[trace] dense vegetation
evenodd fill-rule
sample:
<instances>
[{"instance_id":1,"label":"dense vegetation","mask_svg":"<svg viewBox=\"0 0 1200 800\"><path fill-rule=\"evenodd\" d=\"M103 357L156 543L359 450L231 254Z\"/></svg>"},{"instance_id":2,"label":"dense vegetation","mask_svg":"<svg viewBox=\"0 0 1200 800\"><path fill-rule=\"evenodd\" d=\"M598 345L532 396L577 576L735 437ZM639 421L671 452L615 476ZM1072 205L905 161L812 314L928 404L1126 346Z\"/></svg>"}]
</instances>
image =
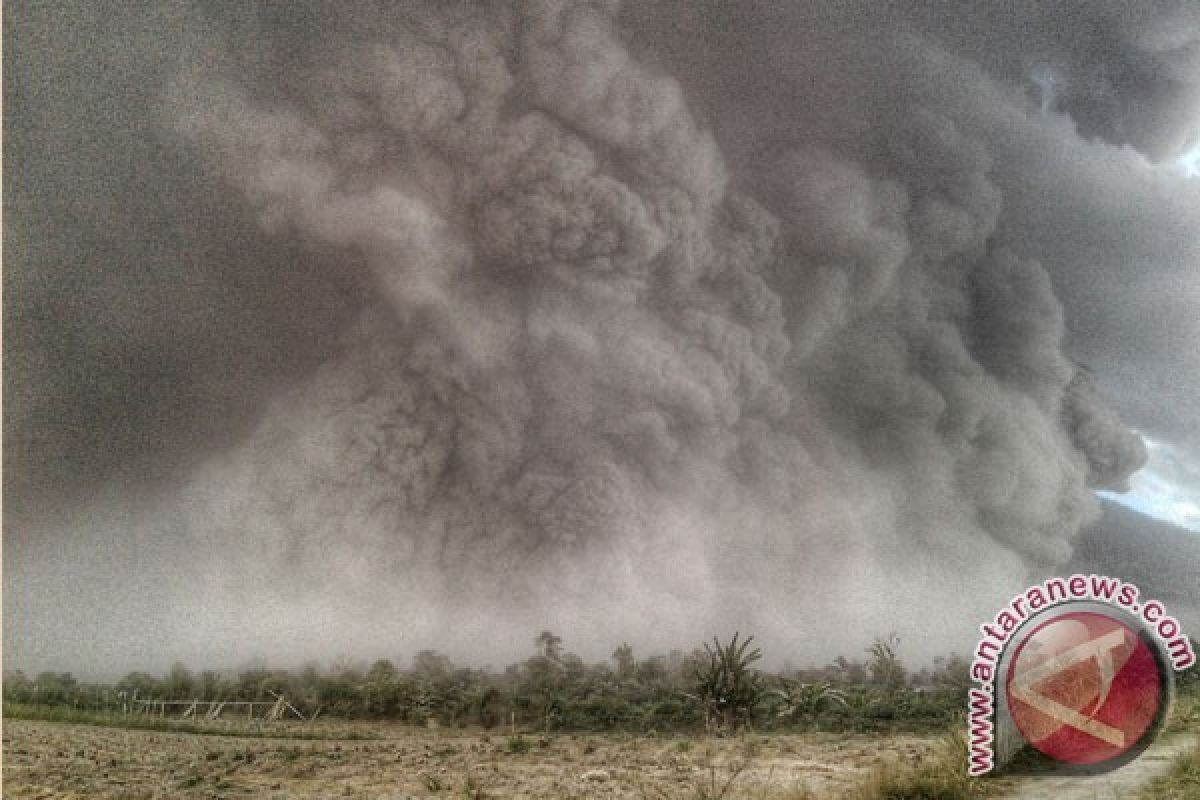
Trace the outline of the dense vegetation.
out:
<instances>
[{"instance_id":1,"label":"dense vegetation","mask_svg":"<svg viewBox=\"0 0 1200 800\"><path fill-rule=\"evenodd\" d=\"M112 685L77 682L69 673L46 672L31 678L19 672L5 674L4 702L15 707L45 706L90 711L138 711L138 700L199 701L272 701L281 694L305 715L354 719L386 719L422 724L532 730L667 731L707 729L719 733L745 726L758 730L884 730L899 727L941 728L964 712L968 663L959 657L937 660L934 667L911 673L900 661L894 640L878 640L859 661L840 658L825 667L763 672L750 667L759 658L749 639L718 642L687 654L679 651L638 659L627 643L614 650L611 663L588 664L563 648L561 638L547 630L536 637L534 655L501 671L456 666L444 655L428 650L417 653L406 669L384 659L369 665L341 664L325 670L312 666L294 670L254 667L235 672L193 671L178 663L162 677L134 671ZM1194 669L1180 681L1185 685L1200 683Z\"/></svg>"},{"instance_id":2,"label":"dense vegetation","mask_svg":"<svg viewBox=\"0 0 1200 800\"><path fill-rule=\"evenodd\" d=\"M892 643L878 642L864 662L840 659L821 669L788 669L771 675L749 668L758 651L745 651L749 639L699 648L688 655L680 651L638 659L627 643L614 650L611 663L588 664L563 648L561 638L546 630L535 638L536 653L502 671L456 666L444 655L428 650L417 653L406 670L383 658L370 665L345 663L323 670L315 666L292 670L252 667L235 672L193 671L177 663L163 677L134 671L113 685L77 682L69 673L46 672L31 678L18 671L5 675L4 698L8 704L70 707L79 710L137 711L139 700L200 701L271 701L281 694L306 715L395 720L456 726L509 727L543 730L728 730L745 725L761 730L802 727L870 730L890 727L898 720L936 725L946 722L964 707L967 665L961 657L938 662L935 669L909 674L897 660Z\"/></svg>"}]
</instances>

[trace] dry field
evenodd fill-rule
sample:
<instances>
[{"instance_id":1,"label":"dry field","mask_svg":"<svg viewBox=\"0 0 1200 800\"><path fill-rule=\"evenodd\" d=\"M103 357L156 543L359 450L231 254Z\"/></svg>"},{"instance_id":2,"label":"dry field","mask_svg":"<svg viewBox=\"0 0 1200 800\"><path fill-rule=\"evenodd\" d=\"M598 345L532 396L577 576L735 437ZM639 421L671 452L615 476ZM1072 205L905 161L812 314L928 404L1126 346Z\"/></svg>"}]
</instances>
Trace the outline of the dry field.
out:
<instances>
[{"instance_id":1,"label":"dry field","mask_svg":"<svg viewBox=\"0 0 1200 800\"><path fill-rule=\"evenodd\" d=\"M716 790L732 780L728 796L776 800L846 796L888 754L907 760L920 758L936 746L936 737L912 735L796 734L747 735L721 739L592 734L524 734L515 740L505 732L423 730L391 724L361 724L354 733L378 738L305 740L230 737L119 729L40 721L5 720L3 736L4 798L425 798L699 798L720 796Z\"/></svg>"}]
</instances>

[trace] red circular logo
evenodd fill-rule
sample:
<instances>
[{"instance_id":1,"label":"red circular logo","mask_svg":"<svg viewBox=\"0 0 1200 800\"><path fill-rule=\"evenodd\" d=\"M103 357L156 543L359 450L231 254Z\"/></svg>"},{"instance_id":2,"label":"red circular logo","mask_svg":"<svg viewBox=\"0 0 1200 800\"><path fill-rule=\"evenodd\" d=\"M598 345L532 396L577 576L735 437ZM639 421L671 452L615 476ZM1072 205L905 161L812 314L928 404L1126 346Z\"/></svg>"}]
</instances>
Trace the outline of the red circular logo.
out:
<instances>
[{"instance_id":1,"label":"red circular logo","mask_svg":"<svg viewBox=\"0 0 1200 800\"><path fill-rule=\"evenodd\" d=\"M1008 666L1005 685L1009 712L1018 731L1034 748L1056 761L1079 765L1098 765L1125 755L1154 736L1162 708L1168 701L1168 692L1159 663L1149 645L1139 633L1120 620L1099 612L1080 611L1061 614L1034 629L1020 644Z\"/></svg>"}]
</instances>

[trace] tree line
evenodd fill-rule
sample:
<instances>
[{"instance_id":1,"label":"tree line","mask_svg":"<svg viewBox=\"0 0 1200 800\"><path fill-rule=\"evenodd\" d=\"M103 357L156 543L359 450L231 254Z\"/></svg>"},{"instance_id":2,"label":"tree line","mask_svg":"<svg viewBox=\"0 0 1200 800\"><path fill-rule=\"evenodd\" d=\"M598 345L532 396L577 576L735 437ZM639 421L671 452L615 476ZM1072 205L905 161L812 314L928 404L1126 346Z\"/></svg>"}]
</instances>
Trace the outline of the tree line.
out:
<instances>
[{"instance_id":1,"label":"tree line","mask_svg":"<svg viewBox=\"0 0 1200 800\"><path fill-rule=\"evenodd\" d=\"M532 655L501 670L457 665L435 650L420 650L404 668L385 658L369 664L340 663L328 668L273 669L257 665L237 671L194 671L178 662L162 676L133 671L114 684L79 682L69 673L44 672L32 678L18 671L5 674L3 692L6 703L72 707L76 709L137 712L139 701L270 701L282 694L306 715L358 719L382 719L451 726L518 727L524 730L731 730L748 725L762 730L779 728L876 729L915 724L943 725L963 710L969 681L967 659L956 656L935 660L933 665L913 672L901 662L895 637L878 639L859 660L841 657L822 667L765 672L755 667L762 655L750 638L716 639L688 653L678 651L639 658L628 643L616 647L609 662L589 664L564 648L560 636L545 630L534 638Z\"/></svg>"}]
</instances>

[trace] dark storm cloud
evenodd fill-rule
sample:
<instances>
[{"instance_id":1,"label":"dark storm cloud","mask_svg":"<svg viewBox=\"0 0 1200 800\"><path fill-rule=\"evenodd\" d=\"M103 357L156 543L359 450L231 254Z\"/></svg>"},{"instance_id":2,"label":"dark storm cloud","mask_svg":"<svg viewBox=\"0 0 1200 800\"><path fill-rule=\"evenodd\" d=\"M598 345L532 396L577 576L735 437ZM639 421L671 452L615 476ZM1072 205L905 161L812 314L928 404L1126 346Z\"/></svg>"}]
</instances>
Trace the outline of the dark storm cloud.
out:
<instances>
[{"instance_id":1,"label":"dark storm cloud","mask_svg":"<svg viewBox=\"0 0 1200 800\"><path fill-rule=\"evenodd\" d=\"M1197 140L1196 120L1200 105L1200 7L1188 0L1154 0L1136 3L1107 0L1080 2L1043 3L1032 0L1015 0L1011 2L931 2L911 4L904 14L933 41L980 64L987 72L1003 82L1024 87L1044 110L1067 113L1081 138L1131 146L1157 160L1172 157Z\"/></svg>"},{"instance_id":2,"label":"dark storm cloud","mask_svg":"<svg viewBox=\"0 0 1200 800\"><path fill-rule=\"evenodd\" d=\"M154 16L23 12L8 34L15 44L78 36L63 56L17 47L13 147L33 165L10 196L7 340L8 457L23 467L5 489L31 521L6 567L6 589L35 597L13 646L44 660L51 607L36 599L72 571L47 556L49 541L83 564L90 549L130 552L89 584L93 601L130 571L164 612L153 621L173 651L207 659L206 641L251 639L266 651L300 655L429 645L494 657L549 623L601 648L623 637L686 644L720 626L752 627L792 655L831 654L891 628L914 634L932 619L943 632L930 651L958 643L1022 580L1068 560L1077 531L1098 513L1091 489L1120 486L1145 453L1097 388L1141 426L1128 374L1180 364L1163 343L1195 323L1167 309L1137 335L1150 352L1132 359L1112 341L1137 319L1118 305L1150 303L1177 274L1176 303L1194 289L1196 191L1117 143L1163 158L1191 137L1191 40L1168 8L1134 19L1115 6L1019 7L970 22L969 9L667 4L541 3L338 8L318 5L173 7ZM38 517L35 504L73 488L101 485L115 471L125 485L106 486L87 512ZM126 642L136 603L114 594L113 642ZM1065 77L1061 95L1039 96L1034 66ZM1156 411L1163 431L1185 429L1182 414ZM1095 215L1136 232L1093 231ZM172 486L141 489L168 467ZM154 582L182 565L186 582ZM1100 61L1107 84L1085 83Z\"/></svg>"},{"instance_id":3,"label":"dark storm cloud","mask_svg":"<svg viewBox=\"0 0 1200 800\"><path fill-rule=\"evenodd\" d=\"M1002 205L990 242L1042 263L1066 309L1066 352L1093 369L1096 382L1134 426L1200 450L1197 350L1185 344L1200 338L1200 281L1194 276L1200 253L1200 180L1187 180L1171 160L1200 140L1196 5L1185 3L930 3L899 7L754 3L715 4L696 14L681 6L651 11L640 6L629 9L631 31L653 57L684 73L705 76L689 86L731 161L753 165L791 140L817 141L923 183L949 168L942 160L897 142L920 116L940 115L943 126L985 153L987 182L970 187L971 202ZM1137 98L1162 104L1161 112L1144 113L1131 101L1105 130L1085 133L1062 104L1043 105L1039 81L1047 64L1058 65L1057 91L1066 91L1064 72L1081 73L1096 60L1117 64L1140 58L1162 65L1150 72L1159 85ZM1137 141L1119 133L1140 128L1155 141Z\"/></svg>"},{"instance_id":4,"label":"dark storm cloud","mask_svg":"<svg viewBox=\"0 0 1200 800\"><path fill-rule=\"evenodd\" d=\"M194 156L163 137L156 109L181 47L195 35L185 29L195 21L168 3L149 15L121 7L53 3L9 9L5 77L5 255L5 386L6 512L16 521L85 491L118 472L137 484L164 475L178 476L178 464L211 447L236 441L275 377L282 380L321 361L327 339L345 319L355 287L352 269L336 270L309 248L302 254L287 241L268 241L224 188L203 178ZM23 535L20 524L9 527L10 537Z\"/></svg>"}]
</instances>

